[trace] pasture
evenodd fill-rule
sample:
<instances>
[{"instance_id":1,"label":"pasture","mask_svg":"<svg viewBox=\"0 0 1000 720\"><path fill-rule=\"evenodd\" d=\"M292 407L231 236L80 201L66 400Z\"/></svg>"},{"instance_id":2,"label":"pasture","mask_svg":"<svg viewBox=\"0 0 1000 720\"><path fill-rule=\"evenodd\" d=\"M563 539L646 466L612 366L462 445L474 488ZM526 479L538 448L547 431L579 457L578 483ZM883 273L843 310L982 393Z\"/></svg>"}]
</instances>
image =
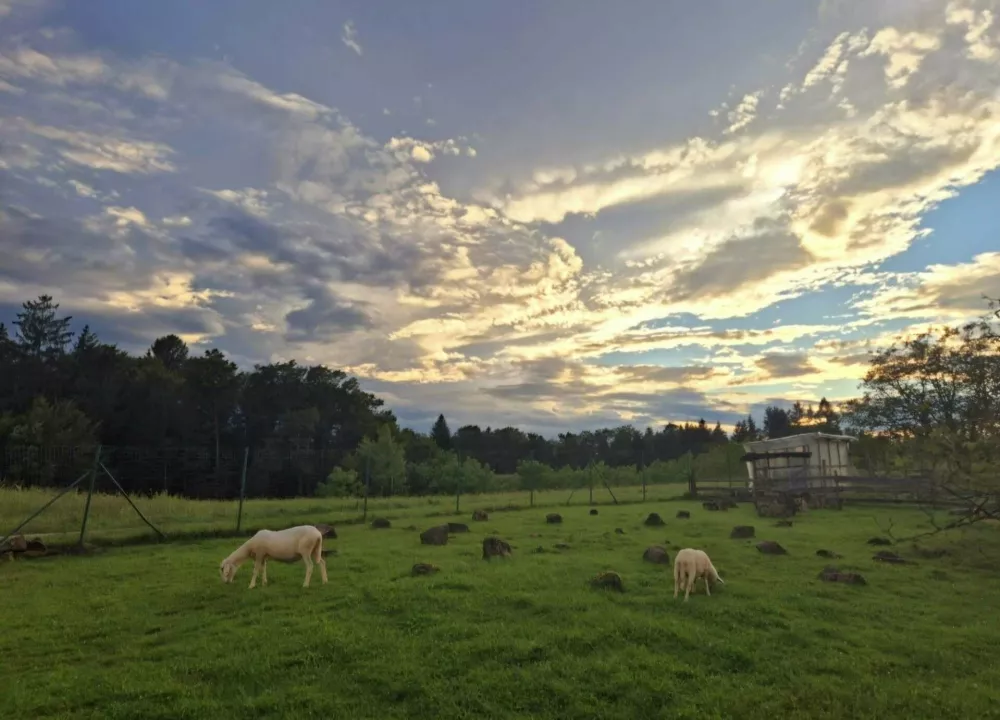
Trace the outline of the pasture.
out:
<instances>
[{"instance_id":1,"label":"pasture","mask_svg":"<svg viewBox=\"0 0 1000 720\"><path fill-rule=\"evenodd\" d=\"M303 589L303 564L268 563L269 586L247 590L252 567L245 564L231 586L220 583L217 564L243 540L219 538L100 548L93 554L0 562L0 590L5 620L0 639L0 716L29 718L407 718L440 716L460 718L963 718L995 715L995 688L1000 687L998 602L1000 598L1000 537L992 524L891 548L912 563L891 566L873 561L868 539L883 534L875 519L902 537L927 525L919 510L855 508L800 514L791 527L777 527L745 506L725 512L705 512L697 501L665 501L601 507L595 517L582 505L493 512L485 523L470 520L473 508L514 504L501 498L465 498L461 515L453 515L454 499L373 502L370 515L390 518L389 530L338 522L354 513L336 501L275 501L246 509L248 528L334 521L338 537L325 541L330 582ZM688 603L672 598L672 567L643 562L643 550L652 545L705 548L726 582L706 597L700 580ZM229 528L233 504L177 501L195 530ZM418 531L449 520L467 523L472 532L453 535L444 547L421 546ZM118 537L110 514L122 499L95 499L94 537ZM864 574L866 586L822 582L816 575L829 563ZM493 532L513 545L511 559L482 561L482 539ZM588 580L602 570L616 570L624 580L624 593L589 588ZM761 554L754 546L758 540L776 540L789 551L784 557ZM755 525L755 540L729 540L733 525ZM410 577L410 567L421 561L441 568L431 576ZM645 527L642 520L653 510L666 520L664 528ZM821 547L844 555L835 562L814 555ZM26 533L54 531L41 519ZM546 524L545 514L560 511L562 524ZM0 514L5 527L18 520L5 507ZM935 545L948 550L943 558L926 557ZM691 510L691 520L674 519L678 509ZM139 505L155 517L154 499Z\"/></svg>"}]
</instances>

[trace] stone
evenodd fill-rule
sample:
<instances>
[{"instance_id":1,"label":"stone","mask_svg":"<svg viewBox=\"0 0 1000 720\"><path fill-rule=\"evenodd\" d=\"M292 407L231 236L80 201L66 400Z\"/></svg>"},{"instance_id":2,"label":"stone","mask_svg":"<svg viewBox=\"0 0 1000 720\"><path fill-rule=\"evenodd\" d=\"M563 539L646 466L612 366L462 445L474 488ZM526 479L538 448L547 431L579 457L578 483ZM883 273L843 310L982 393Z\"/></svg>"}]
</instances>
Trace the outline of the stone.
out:
<instances>
[{"instance_id":1,"label":"stone","mask_svg":"<svg viewBox=\"0 0 1000 720\"><path fill-rule=\"evenodd\" d=\"M939 559L948 555L949 553L947 549L943 548L924 548L914 545L912 550L921 557L927 559Z\"/></svg>"},{"instance_id":2,"label":"stone","mask_svg":"<svg viewBox=\"0 0 1000 720\"><path fill-rule=\"evenodd\" d=\"M659 514L655 512L651 512L644 521L644 525L650 527L657 527L665 525L665 523Z\"/></svg>"},{"instance_id":3,"label":"stone","mask_svg":"<svg viewBox=\"0 0 1000 720\"><path fill-rule=\"evenodd\" d=\"M328 524L316 524L315 527L320 531L324 538L336 539L337 535L334 527Z\"/></svg>"},{"instance_id":4,"label":"stone","mask_svg":"<svg viewBox=\"0 0 1000 720\"><path fill-rule=\"evenodd\" d=\"M449 522L448 527L449 533L455 534L460 533L465 533L470 531L470 528L466 524L455 522Z\"/></svg>"},{"instance_id":5,"label":"stone","mask_svg":"<svg viewBox=\"0 0 1000 720\"><path fill-rule=\"evenodd\" d=\"M27 542L23 535L17 534L8 537L4 542L5 549L10 552L19 553L25 551L27 548Z\"/></svg>"},{"instance_id":6,"label":"stone","mask_svg":"<svg viewBox=\"0 0 1000 720\"><path fill-rule=\"evenodd\" d=\"M553 546L557 549L562 550L566 550L570 549L570 545L566 543L557 543Z\"/></svg>"},{"instance_id":7,"label":"stone","mask_svg":"<svg viewBox=\"0 0 1000 720\"><path fill-rule=\"evenodd\" d=\"M422 544L439 546L446 545L448 541L448 525L440 525L428 529L421 533L420 538Z\"/></svg>"},{"instance_id":8,"label":"stone","mask_svg":"<svg viewBox=\"0 0 1000 720\"><path fill-rule=\"evenodd\" d=\"M431 564L425 563L418 563L413 565L411 572L411 576L422 576L434 574L439 572L440 568Z\"/></svg>"},{"instance_id":9,"label":"stone","mask_svg":"<svg viewBox=\"0 0 1000 720\"><path fill-rule=\"evenodd\" d=\"M550 524L558 524L562 522L562 516L557 513L551 513L546 515L546 522Z\"/></svg>"},{"instance_id":10,"label":"stone","mask_svg":"<svg viewBox=\"0 0 1000 720\"><path fill-rule=\"evenodd\" d=\"M510 557L512 553L512 548L508 543L499 538L491 535L483 540L483 559L488 560L494 557ZM535 552L544 552L544 548L538 547Z\"/></svg>"},{"instance_id":11,"label":"stone","mask_svg":"<svg viewBox=\"0 0 1000 720\"><path fill-rule=\"evenodd\" d=\"M905 559L890 551L879 551L873 556L873 560L893 564L903 564L907 562Z\"/></svg>"},{"instance_id":12,"label":"stone","mask_svg":"<svg viewBox=\"0 0 1000 720\"><path fill-rule=\"evenodd\" d=\"M839 554L825 549L821 549L816 551L817 556L829 559L839 559L843 557Z\"/></svg>"},{"instance_id":13,"label":"stone","mask_svg":"<svg viewBox=\"0 0 1000 720\"><path fill-rule=\"evenodd\" d=\"M716 501L707 501L702 503L702 507L707 511L719 511L725 509Z\"/></svg>"},{"instance_id":14,"label":"stone","mask_svg":"<svg viewBox=\"0 0 1000 720\"><path fill-rule=\"evenodd\" d=\"M485 521L489 520L489 514L484 510L478 509L473 512L472 517L473 521Z\"/></svg>"},{"instance_id":15,"label":"stone","mask_svg":"<svg viewBox=\"0 0 1000 720\"><path fill-rule=\"evenodd\" d=\"M661 546L655 545L647 548L643 554L643 560L651 563L669 565L670 563L670 556L667 550Z\"/></svg>"},{"instance_id":16,"label":"stone","mask_svg":"<svg viewBox=\"0 0 1000 720\"><path fill-rule=\"evenodd\" d=\"M24 552L24 554L29 557L40 557L46 555L48 551L44 543L40 539L34 538L36 539L28 540Z\"/></svg>"},{"instance_id":17,"label":"stone","mask_svg":"<svg viewBox=\"0 0 1000 720\"><path fill-rule=\"evenodd\" d=\"M591 516L595 516L599 514L597 509L595 508L591 508L589 512L589 513Z\"/></svg>"},{"instance_id":18,"label":"stone","mask_svg":"<svg viewBox=\"0 0 1000 720\"><path fill-rule=\"evenodd\" d=\"M724 510L736 508L738 507L737 503L733 500L724 498L716 501L720 508L720 509Z\"/></svg>"},{"instance_id":19,"label":"stone","mask_svg":"<svg viewBox=\"0 0 1000 720\"><path fill-rule=\"evenodd\" d=\"M391 523L388 519L379 517L373 519L371 523L371 529L387 529L391 527Z\"/></svg>"},{"instance_id":20,"label":"stone","mask_svg":"<svg viewBox=\"0 0 1000 720\"><path fill-rule=\"evenodd\" d=\"M842 572L837 568L833 566L826 566L819 574L819 579L828 582L838 582L857 585L866 585L867 583L865 579L861 574L852 572Z\"/></svg>"},{"instance_id":21,"label":"stone","mask_svg":"<svg viewBox=\"0 0 1000 720\"><path fill-rule=\"evenodd\" d=\"M868 540L867 544L871 546L890 546L894 543L890 539L882 537L873 537Z\"/></svg>"},{"instance_id":22,"label":"stone","mask_svg":"<svg viewBox=\"0 0 1000 720\"><path fill-rule=\"evenodd\" d=\"M606 571L600 573L590 580L591 587L598 589L605 589L614 590L618 592L624 592L624 585L621 576L616 572L610 571Z\"/></svg>"},{"instance_id":23,"label":"stone","mask_svg":"<svg viewBox=\"0 0 1000 720\"><path fill-rule=\"evenodd\" d=\"M755 546L761 552L765 554L778 555L787 555L787 550L783 548L780 544L774 541L762 541Z\"/></svg>"},{"instance_id":24,"label":"stone","mask_svg":"<svg viewBox=\"0 0 1000 720\"><path fill-rule=\"evenodd\" d=\"M775 527L793 527L793 521L785 519L787 520L780 520L774 524Z\"/></svg>"},{"instance_id":25,"label":"stone","mask_svg":"<svg viewBox=\"0 0 1000 720\"><path fill-rule=\"evenodd\" d=\"M730 539L747 539L755 537L755 528L752 526L744 526L735 526L730 533Z\"/></svg>"},{"instance_id":26,"label":"stone","mask_svg":"<svg viewBox=\"0 0 1000 720\"><path fill-rule=\"evenodd\" d=\"M542 546L538 546L531 552L534 554L543 554L547 552L549 552ZM487 559L489 558L484 558Z\"/></svg>"},{"instance_id":27,"label":"stone","mask_svg":"<svg viewBox=\"0 0 1000 720\"><path fill-rule=\"evenodd\" d=\"M679 510L676 515L676 519L690 519L691 516L689 511L685 510Z\"/></svg>"}]
</instances>

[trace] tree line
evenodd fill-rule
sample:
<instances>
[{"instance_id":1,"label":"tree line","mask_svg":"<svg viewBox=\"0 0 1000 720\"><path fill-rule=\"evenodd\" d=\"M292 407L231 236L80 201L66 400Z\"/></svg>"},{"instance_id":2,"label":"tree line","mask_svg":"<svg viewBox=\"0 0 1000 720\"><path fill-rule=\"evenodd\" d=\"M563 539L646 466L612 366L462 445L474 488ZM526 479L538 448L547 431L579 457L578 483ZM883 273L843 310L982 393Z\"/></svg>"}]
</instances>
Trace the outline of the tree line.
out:
<instances>
[{"instance_id":1,"label":"tree line","mask_svg":"<svg viewBox=\"0 0 1000 720\"><path fill-rule=\"evenodd\" d=\"M513 427L460 426L454 432L441 414L428 435L400 426L390 408L346 373L320 365L305 366L293 361L263 364L242 371L218 348L195 355L176 334L157 338L143 354L133 355L101 340L86 326L77 334L50 295L24 302L10 330L0 323L0 445L4 446L0 483L64 485L93 461L86 448L106 446L105 461L128 491L173 493L199 497L231 497L238 493L245 462L247 495L280 497L319 494L417 494L581 486L592 482L635 483L639 474L651 482L682 482L700 464L702 472L746 476L737 462L744 442L807 431L842 432L842 425L872 442L902 443L918 427L956 427L954 416L974 412L978 422L962 426L984 428L990 405L984 399L936 411L913 407L910 418L901 409L928 380L919 373L941 372L955 343L966 342L957 352L984 360L974 373L955 359L952 380L977 396L989 391L996 332L988 319L940 337L924 336L872 357L872 368L861 385L865 395L847 406L844 416L823 397L817 405L767 406L759 423L751 415L739 421L731 434L705 420L641 430L630 425L545 437ZM933 408L949 400L943 390L933 397L922 396Z\"/></svg>"}]
</instances>

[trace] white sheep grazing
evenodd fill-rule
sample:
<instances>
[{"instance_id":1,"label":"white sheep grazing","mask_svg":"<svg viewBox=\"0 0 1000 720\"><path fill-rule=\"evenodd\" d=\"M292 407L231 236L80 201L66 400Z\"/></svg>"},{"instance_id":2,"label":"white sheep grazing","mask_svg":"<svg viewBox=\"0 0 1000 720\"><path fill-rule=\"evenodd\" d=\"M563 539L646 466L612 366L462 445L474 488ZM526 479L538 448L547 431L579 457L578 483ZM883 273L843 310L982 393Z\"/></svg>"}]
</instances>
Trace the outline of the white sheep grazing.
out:
<instances>
[{"instance_id":1,"label":"white sheep grazing","mask_svg":"<svg viewBox=\"0 0 1000 720\"><path fill-rule=\"evenodd\" d=\"M249 588L255 588L258 573L262 571L262 584L267 586L266 562L268 558L286 562L294 562L301 556L306 567L305 577L303 587L309 586L314 563L319 565L323 584L328 582L327 570L322 553L323 534L313 525L301 525L278 531L260 530L221 562L220 569L223 583L231 583L240 565L249 558L253 558L255 562Z\"/></svg>"},{"instance_id":2,"label":"white sheep grazing","mask_svg":"<svg viewBox=\"0 0 1000 720\"><path fill-rule=\"evenodd\" d=\"M685 588L684 600L686 601L698 577L704 578L707 596L711 595L709 587L710 580L725 584L717 571L708 555L702 550L690 548L685 548L678 552L674 561L674 599L678 594L678 589L682 584Z\"/></svg>"}]
</instances>

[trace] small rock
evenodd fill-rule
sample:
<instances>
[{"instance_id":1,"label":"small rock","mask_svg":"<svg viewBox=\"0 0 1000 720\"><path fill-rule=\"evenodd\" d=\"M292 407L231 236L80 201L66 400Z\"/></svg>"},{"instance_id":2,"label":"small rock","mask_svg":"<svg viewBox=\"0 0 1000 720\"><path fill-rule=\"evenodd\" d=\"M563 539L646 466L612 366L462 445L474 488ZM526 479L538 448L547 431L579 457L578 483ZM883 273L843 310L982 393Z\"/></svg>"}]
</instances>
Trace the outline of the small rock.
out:
<instances>
[{"instance_id":1,"label":"small rock","mask_svg":"<svg viewBox=\"0 0 1000 720\"><path fill-rule=\"evenodd\" d=\"M551 513L546 515L546 522L550 524L558 524L562 522L562 518L560 514L556 513Z\"/></svg>"},{"instance_id":2,"label":"small rock","mask_svg":"<svg viewBox=\"0 0 1000 720\"><path fill-rule=\"evenodd\" d=\"M841 572L836 567L830 566L826 566L820 573L818 577L822 580L828 582L838 582L857 585L867 585L866 581L863 576L858 573L850 572Z\"/></svg>"},{"instance_id":3,"label":"small rock","mask_svg":"<svg viewBox=\"0 0 1000 720\"><path fill-rule=\"evenodd\" d=\"M724 511L727 509L726 506L717 501L707 501L702 504L703 509L710 511Z\"/></svg>"},{"instance_id":4,"label":"small rock","mask_svg":"<svg viewBox=\"0 0 1000 720\"><path fill-rule=\"evenodd\" d=\"M716 502L722 510L726 510L732 508L737 508L738 506L736 502L730 499L721 499Z\"/></svg>"},{"instance_id":5,"label":"small rock","mask_svg":"<svg viewBox=\"0 0 1000 720\"><path fill-rule=\"evenodd\" d=\"M387 529L391 527L391 524L389 520L384 518L378 517L380 518L374 518L371 523L371 528L376 529Z\"/></svg>"},{"instance_id":6,"label":"small rock","mask_svg":"<svg viewBox=\"0 0 1000 720\"><path fill-rule=\"evenodd\" d=\"M735 526L730 533L730 539L747 539L755 537L755 528L752 526Z\"/></svg>"},{"instance_id":7,"label":"small rock","mask_svg":"<svg viewBox=\"0 0 1000 720\"><path fill-rule=\"evenodd\" d=\"M620 535L624 535L624 530L621 528L615 528L614 533Z\"/></svg>"},{"instance_id":8,"label":"small rock","mask_svg":"<svg viewBox=\"0 0 1000 720\"><path fill-rule=\"evenodd\" d=\"M868 540L867 544L871 546L889 546L893 544L892 540L887 538L879 537L873 537Z\"/></svg>"},{"instance_id":9,"label":"small rock","mask_svg":"<svg viewBox=\"0 0 1000 720\"><path fill-rule=\"evenodd\" d=\"M644 522L644 525L652 527L656 527L665 525L665 523L659 514L655 512L649 513L649 514Z\"/></svg>"},{"instance_id":10,"label":"small rock","mask_svg":"<svg viewBox=\"0 0 1000 720\"><path fill-rule=\"evenodd\" d=\"M873 560L894 564L903 564L907 562L905 559L890 551L880 551L873 556Z\"/></svg>"},{"instance_id":11,"label":"small rock","mask_svg":"<svg viewBox=\"0 0 1000 720\"><path fill-rule=\"evenodd\" d=\"M617 572L610 571L606 571L600 573L590 580L590 585L596 589L607 589L614 590L618 592L624 592L624 588L622 578Z\"/></svg>"},{"instance_id":12,"label":"small rock","mask_svg":"<svg viewBox=\"0 0 1000 720\"><path fill-rule=\"evenodd\" d=\"M440 568L431 564L425 563L418 563L413 565L411 572L411 576L419 576L430 575L439 572Z\"/></svg>"},{"instance_id":13,"label":"small rock","mask_svg":"<svg viewBox=\"0 0 1000 720\"><path fill-rule=\"evenodd\" d=\"M557 549L562 550L566 550L570 549L570 545L566 543L557 543L553 546Z\"/></svg>"},{"instance_id":14,"label":"small rock","mask_svg":"<svg viewBox=\"0 0 1000 720\"><path fill-rule=\"evenodd\" d=\"M591 508L589 512L589 513L591 516L595 516L599 514L597 509L595 508Z\"/></svg>"},{"instance_id":15,"label":"small rock","mask_svg":"<svg viewBox=\"0 0 1000 720\"><path fill-rule=\"evenodd\" d=\"M473 521L485 521L489 520L489 515L485 510L478 509L473 512L472 517Z\"/></svg>"},{"instance_id":16,"label":"small rock","mask_svg":"<svg viewBox=\"0 0 1000 720\"><path fill-rule=\"evenodd\" d=\"M448 525L440 525L428 529L421 533L420 538L422 544L439 546L446 545L448 541Z\"/></svg>"},{"instance_id":17,"label":"small rock","mask_svg":"<svg viewBox=\"0 0 1000 720\"><path fill-rule=\"evenodd\" d=\"M794 523L790 520L780 520L775 523L774 527L792 527Z\"/></svg>"},{"instance_id":18,"label":"small rock","mask_svg":"<svg viewBox=\"0 0 1000 720\"><path fill-rule=\"evenodd\" d=\"M825 549L821 549L816 551L817 556L829 559L839 559L843 557L839 554Z\"/></svg>"},{"instance_id":19,"label":"small rock","mask_svg":"<svg viewBox=\"0 0 1000 720\"><path fill-rule=\"evenodd\" d=\"M690 519L691 516L689 511L683 510L679 510L676 515L676 519Z\"/></svg>"},{"instance_id":20,"label":"small rock","mask_svg":"<svg viewBox=\"0 0 1000 720\"><path fill-rule=\"evenodd\" d=\"M465 533L470 531L468 525L462 523L454 522L448 522L448 529L449 533L455 534L460 533Z\"/></svg>"},{"instance_id":21,"label":"small rock","mask_svg":"<svg viewBox=\"0 0 1000 720\"><path fill-rule=\"evenodd\" d=\"M661 564L670 565L670 558L669 554L665 548L660 546L650 546L645 551L643 555L643 560L656 564Z\"/></svg>"},{"instance_id":22,"label":"small rock","mask_svg":"<svg viewBox=\"0 0 1000 720\"><path fill-rule=\"evenodd\" d=\"M488 560L494 557L510 557L512 550L510 545L506 542L494 536L483 539L483 559ZM538 547L535 552L544 552L544 548Z\"/></svg>"},{"instance_id":23,"label":"small rock","mask_svg":"<svg viewBox=\"0 0 1000 720\"><path fill-rule=\"evenodd\" d=\"M762 541L755 546L761 552L765 554L780 555L787 555L787 550L783 548L780 544L774 541Z\"/></svg>"}]
</instances>

